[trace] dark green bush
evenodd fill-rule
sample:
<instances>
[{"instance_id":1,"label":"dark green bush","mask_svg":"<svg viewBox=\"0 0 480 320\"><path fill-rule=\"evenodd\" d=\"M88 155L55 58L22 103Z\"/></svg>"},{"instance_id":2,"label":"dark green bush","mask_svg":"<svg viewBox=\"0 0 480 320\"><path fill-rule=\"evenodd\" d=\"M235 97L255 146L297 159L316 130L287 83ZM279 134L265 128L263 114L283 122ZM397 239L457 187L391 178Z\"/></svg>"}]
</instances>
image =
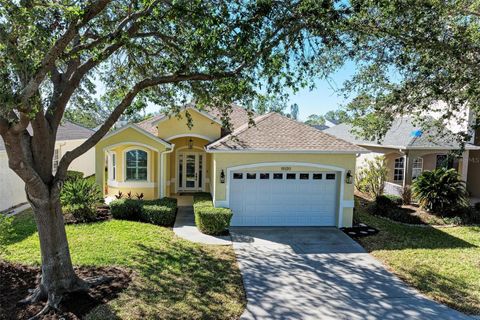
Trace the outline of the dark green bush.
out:
<instances>
[{"instance_id":1,"label":"dark green bush","mask_svg":"<svg viewBox=\"0 0 480 320\"><path fill-rule=\"evenodd\" d=\"M232 216L233 216L231 209L227 208L215 208L213 205L212 199L210 194L202 193L194 195L194 204L195 222L198 229L203 233L211 235L218 235L223 233L229 228Z\"/></svg>"},{"instance_id":2,"label":"dark green bush","mask_svg":"<svg viewBox=\"0 0 480 320\"><path fill-rule=\"evenodd\" d=\"M156 225L167 226L173 226L176 216L176 206L175 208L167 206L158 205L152 204L143 204L141 212L140 221L151 223Z\"/></svg>"},{"instance_id":3,"label":"dark green bush","mask_svg":"<svg viewBox=\"0 0 480 320\"><path fill-rule=\"evenodd\" d=\"M205 206L203 207L198 207L195 211L195 221L196 225L201 232L207 234L212 235L216 235L220 234L224 232L229 228L232 216L233 216L231 209L227 208L218 208Z\"/></svg>"},{"instance_id":4,"label":"dark green bush","mask_svg":"<svg viewBox=\"0 0 480 320\"><path fill-rule=\"evenodd\" d=\"M111 213L113 218L117 219L126 220L140 221L140 217L142 208L142 202L138 200L130 199L118 199L113 201L109 204Z\"/></svg>"},{"instance_id":5,"label":"dark green bush","mask_svg":"<svg viewBox=\"0 0 480 320\"><path fill-rule=\"evenodd\" d=\"M68 170L66 176L66 181L70 181L74 180L83 179L84 175L84 173L82 172L72 170Z\"/></svg>"},{"instance_id":6,"label":"dark green bush","mask_svg":"<svg viewBox=\"0 0 480 320\"><path fill-rule=\"evenodd\" d=\"M439 168L432 171L425 171L414 180L412 187L413 196L418 200L421 207L428 211L441 216L450 216L454 215L454 211L459 207L463 207L468 205L468 194L466 190L465 183L454 169Z\"/></svg>"},{"instance_id":7,"label":"dark green bush","mask_svg":"<svg viewBox=\"0 0 480 320\"><path fill-rule=\"evenodd\" d=\"M459 224L480 224L480 213L475 206L465 206L461 207L457 207L452 214L453 218L444 218L448 223Z\"/></svg>"},{"instance_id":8,"label":"dark green bush","mask_svg":"<svg viewBox=\"0 0 480 320\"><path fill-rule=\"evenodd\" d=\"M98 204L103 202L103 198L102 193L98 185L92 181L84 179L74 179L70 180L66 180L62 189L60 197L64 214L72 214L76 221L81 222L93 221L97 216L96 208Z\"/></svg>"},{"instance_id":9,"label":"dark green bush","mask_svg":"<svg viewBox=\"0 0 480 320\"><path fill-rule=\"evenodd\" d=\"M127 199L121 199L115 200L110 203L110 208L113 218L118 219L136 221L140 221L163 226L172 226L175 220L177 209L177 199L171 198L163 198L161 199L149 200Z\"/></svg>"},{"instance_id":10,"label":"dark green bush","mask_svg":"<svg viewBox=\"0 0 480 320\"><path fill-rule=\"evenodd\" d=\"M384 195L380 195L375 198L375 203L379 210L389 210L397 208L399 206L388 196Z\"/></svg>"},{"instance_id":11,"label":"dark green bush","mask_svg":"<svg viewBox=\"0 0 480 320\"><path fill-rule=\"evenodd\" d=\"M403 200L402 197L395 195L388 194L383 196L387 197L394 205L398 206L401 206L403 204Z\"/></svg>"}]
</instances>

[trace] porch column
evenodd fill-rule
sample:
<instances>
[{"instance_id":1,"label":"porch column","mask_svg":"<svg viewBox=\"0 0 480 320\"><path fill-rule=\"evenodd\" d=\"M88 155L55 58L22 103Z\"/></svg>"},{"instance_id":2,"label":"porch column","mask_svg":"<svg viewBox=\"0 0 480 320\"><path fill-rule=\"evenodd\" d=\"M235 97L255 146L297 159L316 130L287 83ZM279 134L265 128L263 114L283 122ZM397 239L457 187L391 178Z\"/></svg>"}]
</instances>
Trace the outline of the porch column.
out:
<instances>
[{"instance_id":1,"label":"porch column","mask_svg":"<svg viewBox=\"0 0 480 320\"><path fill-rule=\"evenodd\" d=\"M468 174L469 158L469 151L467 150L465 150L462 155L461 174L461 179L466 182L468 178Z\"/></svg>"},{"instance_id":2,"label":"porch column","mask_svg":"<svg viewBox=\"0 0 480 320\"><path fill-rule=\"evenodd\" d=\"M410 152L406 152L405 157L404 179L403 183L403 187L408 186L410 186L412 183L412 173L413 161L415 158L415 154L413 154Z\"/></svg>"}]
</instances>

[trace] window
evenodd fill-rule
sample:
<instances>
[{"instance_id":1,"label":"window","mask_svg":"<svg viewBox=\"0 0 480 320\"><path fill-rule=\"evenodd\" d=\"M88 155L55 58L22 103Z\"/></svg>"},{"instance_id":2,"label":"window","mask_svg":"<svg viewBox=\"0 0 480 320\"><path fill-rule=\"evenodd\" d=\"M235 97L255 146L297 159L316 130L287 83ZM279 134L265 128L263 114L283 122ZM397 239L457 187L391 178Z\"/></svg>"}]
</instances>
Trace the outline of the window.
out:
<instances>
[{"instance_id":1,"label":"window","mask_svg":"<svg viewBox=\"0 0 480 320\"><path fill-rule=\"evenodd\" d=\"M336 175L333 173L327 173L326 175L326 179L329 180L335 180Z\"/></svg>"},{"instance_id":2,"label":"window","mask_svg":"<svg viewBox=\"0 0 480 320\"><path fill-rule=\"evenodd\" d=\"M296 174L294 173L287 173L286 175L286 179L288 180L292 180L296 179Z\"/></svg>"},{"instance_id":3,"label":"window","mask_svg":"<svg viewBox=\"0 0 480 320\"><path fill-rule=\"evenodd\" d=\"M111 155L111 180L115 180L116 178L116 155L117 154L113 153Z\"/></svg>"},{"instance_id":4,"label":"window","mask_svg":"<svg viewBox=\"0 0 480 320\"><path fill-rule=\"evenodd\" d=\"M233 179L243 179L243 174L241 173L233 173Z\"/></svg>"},{"instance_id":5,"label":"window","mask_svg":"<svg viewBox=\"0 0 480 320\"><path fill-rule=\"evenodd\" d=\"M403 181L404 173L404 158L402 157L400 158L396 158L394 161L394 181Z\"/></svg>"},{"instance_id":6,"label":"window","mask_svg":"<svg viewBox=\"0 0 480 320\"><path fill-rule=\"evenodd\" d=\"M147 161L148 157L147 152L140 150L131 150L126 153L126 180L130 180L145 181L147 180L148 171L147 166Z\"/></svg>"},{"instance_id":7,"label":"window","mask_svg":"<svg viewBox=\"0 0 480 320\"><path fill-rule=\"evenodd\" d=\"M246 176L247 179L256 179L256 173L247 173Z\"/></svg>"},{"instance_id":8,"label":"window","mask_svg":"<svg viewBox=\"0 0 480 320\"><path fill-rule=\"evenodd\" d=\"M260 173L260 179L269 179L270 175L269 173Z\"/></svg>"},{"instance_id":9,"label":"window","mask_svg":"<svg viewBox=\"0 0 480 320\"><path fill-rule=\"evenodd\" d=\"M59 163L60 157L59 153L59 149L55 149L54 151L53 162L53 172L55 173L57 171Z\"/></svg>"},{"instance_id":10,"label":"window","mask_svg":"<svg viewBox=\"0 0 480 320\"><path fill-rule=\"evenodd\" d=\"M309 174L307 173L300 173L299 175L299 179L302 180L308 180L309 178Z\"/></svg>"},{"instance_id":11,"label":"window","mask_svg":"<svg viewBox=\"0 0 480 320\"><path fill-rule=\"evenodd\" d=\"M320 173L315 173L317 174L313 174L312 177L313 180L321 180L322 178L322 174Z\"/></svg>"},{"instance_id":12,"label":"window","mask_svg":"<svg viewBox=\"0 0 480 320\"><path fill-rule=\"evenodd\" d=\"M412 179L415 179L422 173L423 169L423 158L422 158L418 157L420 158L416 158L413 160L412 169Z\"/></svg>"},{"instance_id":13,"label":"window","mask_svg":"<svg viewBox=\"0 0 480 320\"><path fill-rule=\"evenodd\" d=\"M274 173L273 175L273 179L283 179L283 174L281 173Z\"/></svg>"}]
</instances>

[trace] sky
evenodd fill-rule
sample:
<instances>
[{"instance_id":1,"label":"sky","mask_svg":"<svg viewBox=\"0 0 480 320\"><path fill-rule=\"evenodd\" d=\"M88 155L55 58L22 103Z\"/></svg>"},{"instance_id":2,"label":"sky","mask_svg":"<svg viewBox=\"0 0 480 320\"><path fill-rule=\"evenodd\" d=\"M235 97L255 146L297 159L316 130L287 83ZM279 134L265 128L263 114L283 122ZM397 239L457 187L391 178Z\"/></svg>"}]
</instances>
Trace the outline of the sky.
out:
<instances>
[{"instance_id":1,"label":"sky","mask_svg":"<svg viewBox=\"0 0 480 320\"><path fill-rule=\"evenodd\" d=\"M345 99L339 95L338 91L342 86L343 82L351 77L355 71L354 62L345 64L345 65L335 73L330 76L328 80L318 79L315 82L315 87L311 92L308 88L300 91L290 97L289 105L296 103L299 107L299 115L298 120L305 121L310 114L318 114L322 115L331 110L336 110L349 101L352 97ZM147 112L158 112L158 107L153 105L147 107L145 111Z\"/></svg>"}]
</instances>

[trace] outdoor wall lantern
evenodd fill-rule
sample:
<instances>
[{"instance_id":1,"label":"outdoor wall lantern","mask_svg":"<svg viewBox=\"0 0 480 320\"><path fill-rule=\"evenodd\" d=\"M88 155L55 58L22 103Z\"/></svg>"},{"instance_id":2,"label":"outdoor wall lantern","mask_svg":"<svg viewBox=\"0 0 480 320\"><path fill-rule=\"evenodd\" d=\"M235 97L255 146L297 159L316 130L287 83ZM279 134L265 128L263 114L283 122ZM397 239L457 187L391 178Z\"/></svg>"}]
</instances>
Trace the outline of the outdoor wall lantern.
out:
<instances>
[{"instance_id":1,"label":"outdoor wall lantern","mask_svg":"<svg viewBox=\"0 0 480 320\"><path fill-rule=\"evenodd\" d=\"M345 182L348 184L352 184L353 177L351 171L352 170L348 170L346 173Z\"/></svg>"},{"instance_id":2,"label":"outdoor wall lantern","mask_svg":"<svg viewBox=\"0 0 480 320\"><path fill-rule=\"evenodd\" d=\"M193 147L193 140L190 138L188 141L188 149L192 149Z\"/></svg>"},{"instance_id":3,"label":"outdoor wall lantern","mask_svg":"<svg viewBox=\"0 0 480 320\"><path fill-rule=\"evenodd\" d=\"M220 174L220 181L222 184L225 183L225 174L223 168Z\"/></svg>"}]
</instances>

